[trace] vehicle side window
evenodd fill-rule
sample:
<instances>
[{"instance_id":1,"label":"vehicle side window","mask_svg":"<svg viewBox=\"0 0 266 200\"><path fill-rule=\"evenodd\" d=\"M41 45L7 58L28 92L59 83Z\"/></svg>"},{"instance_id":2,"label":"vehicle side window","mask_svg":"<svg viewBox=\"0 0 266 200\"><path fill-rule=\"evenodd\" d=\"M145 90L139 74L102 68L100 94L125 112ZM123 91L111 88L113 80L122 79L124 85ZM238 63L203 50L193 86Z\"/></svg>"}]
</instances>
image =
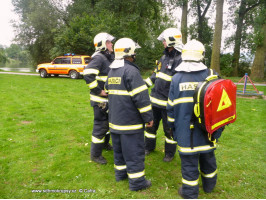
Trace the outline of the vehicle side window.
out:
<instances>
[{"instance_id":1,"label":"vehicle side window","mask_svg":"<svg viewBox=\"0 0 266 200\"><path fill-rule=\"evenodd\" d=\"M72 64L82 64L82 62L81 58L72 58Z\"/></svg>"},{"instance_id":2,"label":"vehicle side window","mask_svg":"<svg viewBox=\"0 0 266 200\"><path fill-rule=\"evenodd\" d=\"M52 62L55 64L61 64L62 62L62 58L57 58Z\"/></svg>"},{"instance_id":3,"label":"vehicle side window","mask_svg":"<svg viewBox=\"0 0 266 200\"><path fill-rule=\"evenodd\" d=\"M85 65L86 64L88 64L90 62L91 58L88 57L84 58Z\"/></svg>"},{"instance_id":4,"label":"vehicle side window","mask_svg":"<svg viewBox=\"0 0 266 200\"><path fill-rule=\"evenodd\" d=\"M71 58L63 58L62 60L62 64L71 64Z\"/></svg>"}]
</instances>

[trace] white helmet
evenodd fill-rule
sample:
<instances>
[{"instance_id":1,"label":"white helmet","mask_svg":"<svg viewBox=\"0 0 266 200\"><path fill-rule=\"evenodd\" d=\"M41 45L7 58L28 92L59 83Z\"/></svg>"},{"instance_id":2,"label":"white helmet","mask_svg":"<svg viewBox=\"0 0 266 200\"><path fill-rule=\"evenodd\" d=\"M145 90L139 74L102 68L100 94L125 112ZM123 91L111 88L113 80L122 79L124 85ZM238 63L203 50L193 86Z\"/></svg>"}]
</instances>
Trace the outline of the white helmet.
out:
<instances>
[{"instance_id":1,"label":"white helmet","mask_svg":"<svg viewBox=\"0 0 266 200\"><path fill-rule=\"evenodd\" d=\"M201 61L204 57L205 48L203 44L200 42L194 39L186 43L182 51L182 56L181 54L182 60L195 61Z\"/></svg>"},{"instance_id":2,"label":"white helmet","mask_svg":"<svg viewBox=\"0 0 266 200\"><path fill-rule=\"evenodd\" d=\"M106 46L106 41L112 41L116 38L115 37L107 33L103 32L98 34L94 37L94 42L95 50L98 51L105 51L107 49Z\"/></svg>"},{"instance_id":3,"label":"white helmet","mask_svg":"<svg viewBox=\"0 0 266 200\"><path fill-rule=\"evenodd\" d=\"M161 41L165 40L167 45L167 47L173 47L177 50L181 52L183 47L182 39L182 35L180 31L176 28L169 28L165 30L164 30L157 39Z\"/></svg>"},{"instance_id":4,"label":"white helmet","mask_svg":"<svg viewBox=\"0 0 266 200\"><path fill-rule=\"evenodd\" d=\"M115 59L123 59L124 57L131 56L135 55L135 49L140 48L141 48L138 44L131 39L129 38L121 38L115 43L114 48L115 55Z\"/></svg>"}]
</instances>

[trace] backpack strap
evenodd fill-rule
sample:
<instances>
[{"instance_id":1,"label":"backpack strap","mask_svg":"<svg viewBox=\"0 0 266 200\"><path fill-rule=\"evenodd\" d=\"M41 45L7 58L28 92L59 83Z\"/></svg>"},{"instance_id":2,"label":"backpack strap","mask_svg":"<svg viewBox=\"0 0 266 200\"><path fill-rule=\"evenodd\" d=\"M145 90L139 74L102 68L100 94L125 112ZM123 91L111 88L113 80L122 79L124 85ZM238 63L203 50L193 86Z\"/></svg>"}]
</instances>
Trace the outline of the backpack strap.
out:
<instances>
[{"instance_id":1,"label":"backpack strap","mask_svg":"<svg viewBox=\"0 0 266 200\"><path fill-rule=\"evenodd\" d=\"M190 146L192 150L194 148L193 141L193 136L194 126L196 119L196 118L193 112L192 111L192 116L190 122Z\"/></svg>"},{"instance_id":2,"label":"backpack strap","mask_svg":"<svg viewBox=\"0 0 266 200\"><path fill-rule=\"evenodd\" d=\"M208 75L205 80L208 81L210 81L214 79L218 79L219 77L216 73L215 75L215 71L213 69L209 69L208 67Z\"/></svg>"}]
</instances>

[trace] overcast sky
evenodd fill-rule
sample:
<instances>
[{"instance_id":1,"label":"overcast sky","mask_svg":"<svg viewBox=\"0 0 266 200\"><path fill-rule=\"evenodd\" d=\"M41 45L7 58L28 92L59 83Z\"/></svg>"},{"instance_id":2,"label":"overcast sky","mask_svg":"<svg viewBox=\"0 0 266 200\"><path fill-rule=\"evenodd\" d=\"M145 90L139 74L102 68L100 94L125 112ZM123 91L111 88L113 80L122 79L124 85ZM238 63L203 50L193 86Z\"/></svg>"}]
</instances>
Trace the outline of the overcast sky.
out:
<instances>
[{"instance_id":1,"label":"overcast sky","mask_svg":"<svg viewBox=\"0 0 266 200\"><path fill-rule=\"evenodd\" d=\"M15 37L14 30L10 22L12 20L17 20L18 18L14 12L13 11L14 7L12 5L11 0L1 0L0 11L0 25L1 29L0 34L0 45L3 45L8 46L12 43L12 39Z\"/></svg>"}]
</instances>

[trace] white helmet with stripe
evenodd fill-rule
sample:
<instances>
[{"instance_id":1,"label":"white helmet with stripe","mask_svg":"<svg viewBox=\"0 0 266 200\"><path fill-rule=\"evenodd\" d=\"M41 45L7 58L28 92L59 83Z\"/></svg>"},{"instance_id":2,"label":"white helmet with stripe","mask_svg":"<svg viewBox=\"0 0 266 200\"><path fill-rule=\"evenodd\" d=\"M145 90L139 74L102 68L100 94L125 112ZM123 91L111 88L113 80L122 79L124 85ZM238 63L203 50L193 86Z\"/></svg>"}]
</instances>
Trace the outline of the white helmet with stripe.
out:
<instances>
[{"instance_id":1,"label":"white helmet with stripe","mask_svg":"<svg viewBox=\"0 0 266 200\"><path fill-rule=\"evenodd\" d=\"M141 48L138 44L131 39L129 38L121 38L115 43L114 48L115 55L115 59L123 59L125 57L130 56L134 56L135 54L135 49L140 48Z\"/></svg>"},{"instance_id":2,"label":"white helmet with stripe","mask_svg":"<svg viewBox=\"0 0 266 200\"><path fill-rule=\"evenodd\" d=\"M138 44L131 39L129 38L121 38L115 43L114 48L115 55L115 59L110 66L110 68L119 68L124 66L124 58L127 57L133 57L136 55L135 52L135 51L137 48L141 48Z\"/></svg>"},{"instance_id":3,"label":"white helmet with stripe","mask_svg":"<svg viewBox=\"0 0 266 200\"><path fill-rule=\"evenodd\" d=\"M182 56L181 54L182 60L191 61L198 61L196 62L203 60L205 51L205 49L204 45L200 42L194 39L186 43L182 51Z\"/></svg>"},{"instance_id":4,"label":"white helmet with stripe","mask_svg":"<svg viewBox=\"0 0 266 200\"><path fill-rule=\"evenodd\" d=\"M98 34L94 37L94 42L95 50L98 51L105 51L107 49L106 45L106 41L108 41L112 42L115 38L115 37L107 33L103 32Z\"/></svg>"},{"instance_id":5,"label":"white helmet with stripe","mask_svg":"<svg viewBox=\"0 0 266 200\"><path fill-rule=\"evenodd\" d=\"M161 41L166 41L167 47L173 47L177 50L181 52L183 47L182 39L182 35L180 31L176 28L168 28L161 33L157 39Z\"/></svg>"}]
</instances>

